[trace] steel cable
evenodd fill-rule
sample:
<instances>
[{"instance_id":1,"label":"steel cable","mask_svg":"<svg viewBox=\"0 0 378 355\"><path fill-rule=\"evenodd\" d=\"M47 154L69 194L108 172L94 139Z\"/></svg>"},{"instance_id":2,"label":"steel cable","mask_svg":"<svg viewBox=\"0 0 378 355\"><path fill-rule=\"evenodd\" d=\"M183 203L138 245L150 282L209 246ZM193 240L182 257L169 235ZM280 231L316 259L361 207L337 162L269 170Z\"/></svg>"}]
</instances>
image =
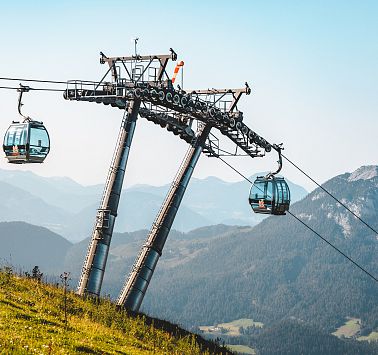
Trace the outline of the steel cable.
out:
<instances>
[{"instance_id":1,"label":"steel cable","mask_svg":"<svg viewBox=\"0 0 378 355\"><path fill-rule=\"evenodd\" d=\"M350 257L321 235L311 227L298 217L291 212L287 211L290 215L320 238L330 246L344 257L354 265L375 281L378 282L378 279L368 271L362 266L355 261ZM258 188L253 182L230 164L226 161L220 157L218 156L219 159L233 170L247 181ZM285 159L287 159L286 156Z\"/></svg>"},{"instance_id":2,"label":"steel cable","mask_svg":"<svg viewBox=\"0 0 378 355\"><path fill-rule=\"evenodd\" d=\"M355 213L342 202L327 190L300 168L293 162L283 154L281 152L282 157L285 159L296 168L303 174L319 187L321 189L331 197L348 211L361 222L376 234L378 235L378 231L372 227Z\"/></svg>"}]
</instances>

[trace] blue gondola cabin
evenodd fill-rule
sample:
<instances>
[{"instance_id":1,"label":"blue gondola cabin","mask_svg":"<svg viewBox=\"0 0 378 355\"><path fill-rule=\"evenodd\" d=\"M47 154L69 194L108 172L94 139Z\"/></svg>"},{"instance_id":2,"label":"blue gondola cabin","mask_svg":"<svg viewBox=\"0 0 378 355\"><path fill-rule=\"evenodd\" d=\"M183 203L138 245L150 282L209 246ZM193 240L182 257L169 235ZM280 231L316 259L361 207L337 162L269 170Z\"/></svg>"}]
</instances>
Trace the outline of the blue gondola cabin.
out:
<instances>
[{"instance_id":1,"label":"blue gondola cabin","mask_svg":"<svg viewBox=\"0 0 378 355\"><path fill-rule=\"evenodd\" d=\"M9 163L19 164L30 163L41 163L44 161L50 150L50 142L48 133L42 122L27 120L24 122L13 122L8 129L5 135L3 145L3 149L5 153L5 157L7 158Z\"/></svg>"},{"instance_id":2,"label":"blue gondola cabin","mask_svg":"<svg viewBox=\"0 0 378 355\"><path fill-rule=\"evenodd\" d=\"M279 215L283 215L289 210L290 200L290 190L284 178L280 177L268 176L270 177L257 177L250 191L249 203L255 213Z\"/></svg>"}]
</instances>

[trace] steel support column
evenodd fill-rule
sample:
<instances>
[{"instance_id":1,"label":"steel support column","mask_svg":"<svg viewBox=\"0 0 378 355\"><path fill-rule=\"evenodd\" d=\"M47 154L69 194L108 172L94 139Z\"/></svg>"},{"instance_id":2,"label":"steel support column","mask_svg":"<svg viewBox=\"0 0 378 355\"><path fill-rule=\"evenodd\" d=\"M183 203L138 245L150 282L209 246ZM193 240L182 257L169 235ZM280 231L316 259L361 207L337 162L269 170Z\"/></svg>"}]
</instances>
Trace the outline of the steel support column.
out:
<instances>
[{"instance_id":1,"label":"steel support column","mask_svg":"<svg viewBox=\"0 0 378 355\"><path fill-rule=\"evenodd\" d=\"M125 172L131 144L136 124L137 117L140 105L140 100L133 100L125 111L113 158L106 182L100 207L97 212L96 221L89 246L86 258L83 266L80 280L78 285L77 294L82 295L86 294L90 295L99 296L102 284L111 240L124 178Z\"/></svg>"},{"instance_id":2,"label":"steel support column","mask_svg":"<svg viewBox=\"0 0 378 355\"><path fill-rule=\"evenodd\" d=\"M116 304L133 311L138 311L142 302L152 276L163 249L165 243L177 212L195 167L211 129L211 125L207 125L200 128L194 142L187 152L182 164L172 184L164 202L154 222L145 244L143 246L135 262L131 272L122 289Z\"/></svg>"}]
</instances>

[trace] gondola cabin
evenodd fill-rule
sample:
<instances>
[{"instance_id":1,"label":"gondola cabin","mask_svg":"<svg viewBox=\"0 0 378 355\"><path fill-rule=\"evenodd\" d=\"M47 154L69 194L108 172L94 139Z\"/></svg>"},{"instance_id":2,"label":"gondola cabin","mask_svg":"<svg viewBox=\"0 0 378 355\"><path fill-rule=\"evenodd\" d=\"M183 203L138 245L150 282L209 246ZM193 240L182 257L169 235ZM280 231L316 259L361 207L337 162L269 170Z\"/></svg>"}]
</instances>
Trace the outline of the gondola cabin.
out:
<instances>
[{"instance_id":1,"label":"gondola cabin","mask_svg":"<svg viewBox=\"0 0 378 355\"><path fill-rule=\"evenodd\" d=\"M257 213L279 215L285 215L285 212L289 210L290 200L290 190L284 178L271 176L273 177L257 177L250 191L249 202L254 212Z\"/></svg>"},{"instance_id":2,"label":"gondola cabin","mask_svg":"<svg viewBox=\"0 0 378 355\"><path fill-rule=\"evenodd\" d=\"M3 149L5 153L5 157L7 158L9 163L19 164L30 163L42 163L48 154L50 149L50 142L48 133L42 122L26 120L23 122L13 122L8 129L5 135L3 145Z\"/></svg>"}]
</instances>

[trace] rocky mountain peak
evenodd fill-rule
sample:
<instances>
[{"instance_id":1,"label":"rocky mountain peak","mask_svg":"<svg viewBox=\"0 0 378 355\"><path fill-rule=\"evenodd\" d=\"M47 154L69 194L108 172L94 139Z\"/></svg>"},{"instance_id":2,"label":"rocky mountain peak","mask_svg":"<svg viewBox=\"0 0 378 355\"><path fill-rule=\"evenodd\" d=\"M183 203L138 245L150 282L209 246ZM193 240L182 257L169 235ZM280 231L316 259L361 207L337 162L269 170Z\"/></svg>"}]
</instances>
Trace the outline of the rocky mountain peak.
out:
<instances>
[{"instance_id":1,"label":"rocky mountain peak","mask_svg":"<svg viewBox=\"0 0 378 355\"><path fill-rule=\"evenodd\" d=\"M363 166L359 168L350 174L348 181L367 180L371 179L377 176L378 176L378 166L373 165L369 165L367 166Z\"/></svg>"}]
</instances>

